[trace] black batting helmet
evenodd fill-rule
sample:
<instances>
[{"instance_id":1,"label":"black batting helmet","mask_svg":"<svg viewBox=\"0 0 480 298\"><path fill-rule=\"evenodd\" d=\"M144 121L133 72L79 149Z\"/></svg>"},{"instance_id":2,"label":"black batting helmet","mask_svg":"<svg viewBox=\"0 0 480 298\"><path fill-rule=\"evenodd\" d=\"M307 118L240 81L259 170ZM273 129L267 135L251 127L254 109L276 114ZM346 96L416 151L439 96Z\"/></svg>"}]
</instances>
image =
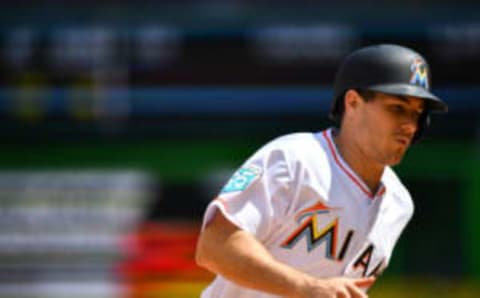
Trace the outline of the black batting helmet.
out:
<instances>
[{"instance_id":1,"label":"black batting helmet","mask_svg":"<svg viewBox=\"0 0 480 298\"><path fill-rule=\"evenodd\" d=\"M448 107L446 103L430 92L431 82L431 76L428 64L424 58L418 53L408 48L398 45L382 44L362 48L353 52L344 59L340 65L336 74L334 84L334 95L333 102L330 114L330 118L337 122L341 119L344 108L344 95L348 89L352 89L371 90L393 95L410 96L418 97L424 99L426 106L424 114L420 120L414 141L418 140L424 129L428 126L430 112L448 112Z\"/></svg>"}]
</instances>

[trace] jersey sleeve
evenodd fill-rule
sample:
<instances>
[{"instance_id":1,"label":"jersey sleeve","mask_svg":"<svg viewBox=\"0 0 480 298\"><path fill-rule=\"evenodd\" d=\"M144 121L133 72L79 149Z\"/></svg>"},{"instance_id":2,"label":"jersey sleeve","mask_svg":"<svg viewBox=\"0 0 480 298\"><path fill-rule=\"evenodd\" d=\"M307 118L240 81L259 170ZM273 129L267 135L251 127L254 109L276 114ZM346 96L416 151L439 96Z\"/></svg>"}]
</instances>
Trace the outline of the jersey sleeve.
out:
<instances>
[{"instance_id":1,"label":"jersey sleeve","mask_svg":"<svg viewBox=\"0 0 480 298\"><path fill-rule=\"evenodd\" d=\"M285 213L291 197L290 192L293 179L286 152L273 146L268 145L258 151L239 168L231 177L222 189L218 197L209 204L204 216L203 228L213 216L216 210L220 210L227 219L240 228L249 232L261 240L269 235L269 231L274 223L275 219L281 218Z\"/></svg>"}]
</instances>

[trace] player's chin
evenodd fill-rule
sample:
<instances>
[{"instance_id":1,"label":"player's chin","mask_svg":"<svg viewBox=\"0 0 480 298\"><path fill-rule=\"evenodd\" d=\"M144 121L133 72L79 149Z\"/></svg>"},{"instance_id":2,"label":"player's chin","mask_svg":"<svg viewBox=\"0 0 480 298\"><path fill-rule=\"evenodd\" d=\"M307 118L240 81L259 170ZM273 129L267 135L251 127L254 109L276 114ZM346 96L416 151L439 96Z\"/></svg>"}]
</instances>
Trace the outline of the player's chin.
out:
<instances>
[{"instance_id":1,"label":"player's chin","mask_svg":"<svg viewBox=\"0 0 480 298\"><path fill-rule=\"evenodd\" d=\"M388 159L386 163L389 166L394 166L400 164L403 159L404 156L407 148L406 147L404 148L398 148L391 153L393 154L390 154Z\"/></svg>"},{"instance_id":2,"label":"player's chin","mask_svg":"<svg viewBox=\"0 0 480 298\"><path fill-rule=\"evenodd\" d=\"M392 159L388 164L388 166L395 166L401 163L402 159L403 158L400 158L396 159Z\"/></svg>"}]
</instances>

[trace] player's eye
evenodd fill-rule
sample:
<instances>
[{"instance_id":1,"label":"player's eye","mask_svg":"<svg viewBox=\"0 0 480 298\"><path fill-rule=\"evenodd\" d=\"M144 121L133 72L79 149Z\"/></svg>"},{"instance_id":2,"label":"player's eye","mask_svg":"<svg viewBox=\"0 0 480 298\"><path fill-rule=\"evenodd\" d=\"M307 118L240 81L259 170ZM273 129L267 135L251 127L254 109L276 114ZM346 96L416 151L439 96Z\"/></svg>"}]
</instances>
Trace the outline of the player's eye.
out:
<instances>
[{"instance_id":1,"label":"player's eye","mask_svg":"<svg viewBox=\"0 0 480 298\"><path fill-rule=\"evenodd\" d=\"M389 109L392 112L396 114L404 113L405 112L405 108L402 105L396 104L395 105L391 105Z\"/></svg>"},{"instance_id":2,"label":"player's eye","mask_svg":"<svg viewBox=\"0 0 480 298\"><path fill-rule=\"evenodd\" d=\"M419 121L417 120L421 117L422 111L417 110L413 110L401 104L393 104L388 107L390 113L396 117L403 118L408 118L414 121Z\"/></svg>"}]
</instances>

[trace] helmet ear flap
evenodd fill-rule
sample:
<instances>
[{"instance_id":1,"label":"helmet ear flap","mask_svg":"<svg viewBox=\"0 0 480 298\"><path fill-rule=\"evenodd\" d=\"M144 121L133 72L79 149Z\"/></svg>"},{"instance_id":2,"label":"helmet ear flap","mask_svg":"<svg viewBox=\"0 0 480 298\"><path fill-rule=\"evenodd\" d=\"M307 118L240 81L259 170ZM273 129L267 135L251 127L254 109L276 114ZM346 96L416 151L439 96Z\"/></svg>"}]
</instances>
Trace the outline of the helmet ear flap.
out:
<instances>
[{"instance_id":1,"label":"helmet ear flap","mask_svg":"<svg viewBox=\"0 0 480 298\"><path fill-rule=\"evenodd\" d=\"M425 110L420 116L418 120L417 126L417 130L412 140L412 144L415 144L419 142L423 137L427 128L429 127L430 123L430 114L428 110Z\"/></svg>"}]
</instances>

